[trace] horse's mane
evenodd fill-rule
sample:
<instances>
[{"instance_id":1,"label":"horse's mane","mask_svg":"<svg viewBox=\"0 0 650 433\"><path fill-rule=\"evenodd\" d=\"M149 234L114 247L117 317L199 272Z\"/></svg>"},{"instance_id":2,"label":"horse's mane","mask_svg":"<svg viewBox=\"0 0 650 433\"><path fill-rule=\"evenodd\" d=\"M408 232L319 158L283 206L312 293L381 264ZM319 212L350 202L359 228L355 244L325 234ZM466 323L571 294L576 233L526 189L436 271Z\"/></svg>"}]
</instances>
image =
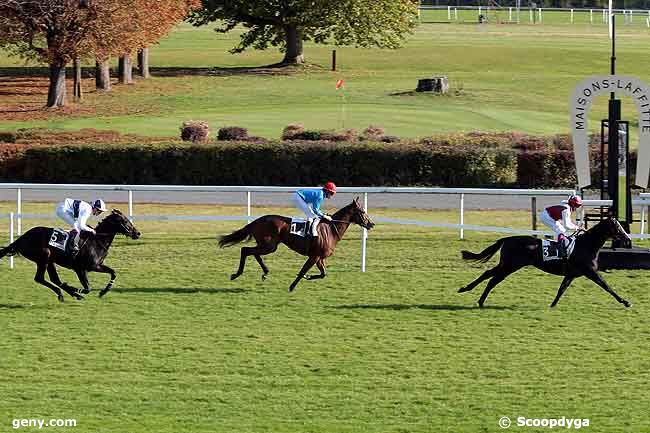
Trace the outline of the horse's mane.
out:
<instances>
[{"instance_id":1,"label":"horse's mane","mask_svg":"<svg viewBox=\"0 0 650 433\"><path fill-rule=\"evenodd\" d=\"M124 219L124 215L119 211L120 210L114 209L111 213L101 220L97 225L96 230L101 232L100 228L103 228L113 223L115 219L119 217Z\"/></svg>"},{"instance_id":2,"label":"horse's mane","mask_svg":"<svg viewBox=\"0 0 650 433\"><path fill-rule=\"evenodd\" d=\"M346 214L350 212L351 208L355 207L356 205L354 201L353 202L336 211L333 215L334 220L335 219L340 219L341 216Z\"/></svg>"}]
</instances>

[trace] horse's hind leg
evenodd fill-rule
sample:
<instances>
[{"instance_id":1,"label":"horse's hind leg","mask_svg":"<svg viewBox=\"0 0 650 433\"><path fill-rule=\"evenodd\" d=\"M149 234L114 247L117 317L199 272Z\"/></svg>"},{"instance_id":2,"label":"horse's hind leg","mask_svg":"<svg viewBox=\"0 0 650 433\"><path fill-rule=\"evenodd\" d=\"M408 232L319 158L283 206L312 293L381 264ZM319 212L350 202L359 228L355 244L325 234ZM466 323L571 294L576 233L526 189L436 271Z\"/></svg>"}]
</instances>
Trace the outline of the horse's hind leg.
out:
<instances>
[{"instance_id":1,"label":"horse's hind leg","mask_svg":"<svg viewBox=\"0 0 650 433\"><path fill-rule=\"evenodd\" d=\"M486 287L478 302L479 307L483 307L486 300L489 294L494 287L502 281L508 276L520 268L514 268L504 269L500 264L496 270L496 274L491 278Z\"/></svg>"},{"instance_id":2,"label":"horse's hind leg","mask_svg":"<svg viewBox=\"0 0 650 433\"><path fill-rule=\"evenodd\" d=\"M51 281L62 289L71 296L78 300L82 300L84 298L78 292L78 290L61 281L59 277L54 263L48 263L47 267L47 271Z\"/></svg>"},{"instance_id":3,"label":"horse's hind leg","mask_svg":"<svg viewBox=\"0 0 650 433\"><path fill-rule=\"evenodd\" d=\"M243 273L247 256L254 254L250 251L254 249L255 248L249 247L242 247L241 250L240 261L238 269L236 273L232 274L230 280L234 280L240 276Z\"/></svg>"},{"instance_id":4,"label":"horse's hind leg","mask_svg":"<svg viewBox=\"0 0 650 433\"><path fill-rule=\"evenodd\" d=\"M458 292L461 293L470 291L478 285L485 280L490 278L494 276L498 270L500 265L498 265L493 268L486 271L483 274L466 286L459 289Z\"/></svg>"},{"instance_id":5,"label":"horse's hind leg","mask_svg":"<svg viewBox=\"0 0 650 433\"><path fill-rule=\"evenodd\" d=\"M45 272L47 268L47 256L42 260L37 262L37 270L34 279L34 281L49 288L56 294L59 301L64 303L64 298L61 292L60 288L49 282L45 280Z\"/></svg>"},{"instance_id":6,"label":"horse's hind leg","mask_svg":"<svg viewBox=\"0 0 650 433\"><path fill-rule=\"evenodd\" d=\"M262 280L265 280L269 270L264 261L261 255L266 255L275 252L277 249L277 244L268 243L266 244L258 245L254 250L254 256L263 271Z\"/></svg>"}]
</instances>

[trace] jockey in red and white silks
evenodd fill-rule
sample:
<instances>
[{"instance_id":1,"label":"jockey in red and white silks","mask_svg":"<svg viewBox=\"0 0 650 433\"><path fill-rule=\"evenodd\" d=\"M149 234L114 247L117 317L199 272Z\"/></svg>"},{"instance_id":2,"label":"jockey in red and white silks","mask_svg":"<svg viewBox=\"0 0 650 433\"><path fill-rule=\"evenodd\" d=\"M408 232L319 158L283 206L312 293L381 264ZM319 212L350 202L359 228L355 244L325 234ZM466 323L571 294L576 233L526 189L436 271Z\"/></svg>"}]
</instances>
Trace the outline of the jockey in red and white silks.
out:
<instances>
[{"instance_id":1,"label":"jockey in red and white silks","mask_svg":"<svg viewBox=\"0 0 650 433\"><path fill-rule=\"evenodd\" d=\"M574 223L571 218L571 213L582 206L582 200L579 196L573 195L568 198L567 204L562 204L546 207L540 216L541 221L547 226L551 228L556 235L561 247L563 247L565 252L568 245L568 239L566 235L567 230L576 230L580 227Z\"/></svg>"}]
</instances>

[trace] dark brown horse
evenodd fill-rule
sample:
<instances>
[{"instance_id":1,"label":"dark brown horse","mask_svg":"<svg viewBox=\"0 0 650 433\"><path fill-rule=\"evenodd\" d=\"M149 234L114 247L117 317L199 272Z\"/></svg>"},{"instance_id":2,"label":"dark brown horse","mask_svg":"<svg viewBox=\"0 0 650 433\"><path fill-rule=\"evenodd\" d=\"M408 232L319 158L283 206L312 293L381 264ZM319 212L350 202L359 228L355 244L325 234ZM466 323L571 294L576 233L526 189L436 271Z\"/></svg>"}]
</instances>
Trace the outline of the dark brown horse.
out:
<instances>
[{"instance_id":1,"label":"dark brown horse","mask_svg":"<svg viewBox=\"0 0 650 433\"><path fill-rule=\"evenodd\" d=\"M7 247L0 249L0 258L9 255L19 254L36 263L37 269L34 281L49 288L57 295L59 302L64 302L64 298L60 288L76 299L83 299L82 293L87 293L91 291L86 273L91 272L109 273L112 279L100 293L100 297L104 295L112 288L117 275L114 270L103 264L113 240L116 234L123 234L134 239L138 239L140 234L129 220L118 210L114 210L96 226L96 236L86 232L81 232L80 247L78 254L73 258L65 252L49 245L50 238L52 234L52 228L42 227L33 227ZM84 289L80 291L59 279L55 264L74 270L78 277ZM50 283L45 278L46 269L50 278Z\"/></svg>"},{"instance_id":2,"label":"dark brown horse","mask_svg":"<svg viewBox=\"0 0 650 433\"><path fill-rule=\"evenodd\" d=\"M610 217L603 220L587 231L576 237L574 250L568 260L559 260L543 261L541 252L542 248L541 240L530 236L517 236L502 238L478 254L467 251L462 251L463 259L482 263L488 261L496 252L501 251L499 264L493 268L484 272L481 276L458 291L463 292L470 291L486 279L490 279L478 303L482 308L491 290L508 276L523 267L531 265L547 273L565 276L550 307L555 306L567 288L575 278L584 276L593 281L626 307L632 306L629 302L621 298L612 290L598 273L598 253L608 238L630 238L616 219Z\"/></svg>"},{"instance_id":3,"label":"dark brown horse","mask_svg":"<svg viewBox=\"0 0 650 433\"><path fill-rule=\"evenodd\" d=\"M269 271L261 256L275 252L279 244L283 243L296 252L309 257L288 290L292 292L300 280L304 277L309 280L324 278L326 273L324 260L333 254L337 243L343 237L351 222L370 230L374 225L356 198L353 202L336 212L332 217L332 222L322 219L317 228L318 236L313 238L290 234L291 218L275 215L262 216L244 227L228 235L220 237L219 243L220 247L226 247L254 238L257 244L255 247L242 247L239 267L236 273L231 275L231 281L243 274L246 258L253 255L263 270L263 280ZM308 271L315 263L321 274L312 276L305 276Z\"/></svg>"}]
</instances>

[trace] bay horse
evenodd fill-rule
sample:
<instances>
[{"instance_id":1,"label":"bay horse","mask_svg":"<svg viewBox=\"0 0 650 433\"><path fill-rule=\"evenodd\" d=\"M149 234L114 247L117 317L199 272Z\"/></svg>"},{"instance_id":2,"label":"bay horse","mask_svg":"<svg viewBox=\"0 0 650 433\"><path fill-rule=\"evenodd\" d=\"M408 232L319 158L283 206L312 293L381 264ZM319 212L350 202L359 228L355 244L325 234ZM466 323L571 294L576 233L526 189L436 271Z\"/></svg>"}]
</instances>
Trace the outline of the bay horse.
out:
<instances>
[{"instance_id":1,"label":"bay horse","mask_svg":"<svg viewBox=\"0 0 650 433\"><path fill-rule=\"evenodd\" d=\"M83 299L82 295L91 291L86 273L91 272L109 273L112 278L105 288L100 291L99 296L104 296L112 287L117 276L113 269L103 264L113 240L116 234L123 234L133 239L139 239L140 233L124 214L115 209L95 227L96 235L86 232L81 232L79 242L81 248L74 258L65 252L49 245L53 229L46 227L35 227L30 229L7 247L0 249L0 258L18 254L36 263L37 267L34 281L49 288L56 294L59 301L64 303L64 299L61 289L76 299ZM81 291L60 280L55 265L74 270L83 287ZM46 269L51 282L45 279Z\"/></svg>"},{"instance_id":2,"label":"bay horse","mask_svg":"<svg viewBox=\"0 0 650 433\"><path fill-rule=\"evenodd\" d=\"M458 290L458 292L469 292L486 279L490 279L478 302L479 307L483 307L486 300L491 290L508 276L523 267L531 265L547 273L565 276L550 307L555 307L560 298L574 279L583 276L594 282L626 307L631 307L630 303L616 294L598 273L598 253L608 238L630 238L618 221L612 217L608 217L575 238L575 246L573 252L568 259L543 261L542 254L542 240L531 236L516 236L501 238L481 252L477 254L467 251L462 251L462 259L483 263L488 261L496 252L500 251L500 260L497 266L484 272L481 276L466 286Z\"/></svg>"},{"instance_id":3,"label":"bay horse","mask_svg":"<svg viewBox=\"0 0 650 433\"><path fill-rule=\"evenodd\" d=\"M269 271L261 256L275 252L281 242L294 251L308 258L295 279L289 287L291 293L303 277L308 280L321 279L326 276L325 259L333 254L336 246L347 230L350 224L355 223L366 229L370 229L375 226L360 204L357 196L350 204L332 214L332 222L322 219L317 227L318 237L304 237L290 233L291 218L277 215L266 215L258 218L239 230L219 238L219 246L223 248L254 238L256 242L256 247L242 247L239 267L235 273L231 275L231 281L237 278L243 273L246 260L248 256L254 256L263 271L262 279L265 280ZM308 271L315 264L320 271L320 275L305 276Z\"/></svg>"}]
</instances>

